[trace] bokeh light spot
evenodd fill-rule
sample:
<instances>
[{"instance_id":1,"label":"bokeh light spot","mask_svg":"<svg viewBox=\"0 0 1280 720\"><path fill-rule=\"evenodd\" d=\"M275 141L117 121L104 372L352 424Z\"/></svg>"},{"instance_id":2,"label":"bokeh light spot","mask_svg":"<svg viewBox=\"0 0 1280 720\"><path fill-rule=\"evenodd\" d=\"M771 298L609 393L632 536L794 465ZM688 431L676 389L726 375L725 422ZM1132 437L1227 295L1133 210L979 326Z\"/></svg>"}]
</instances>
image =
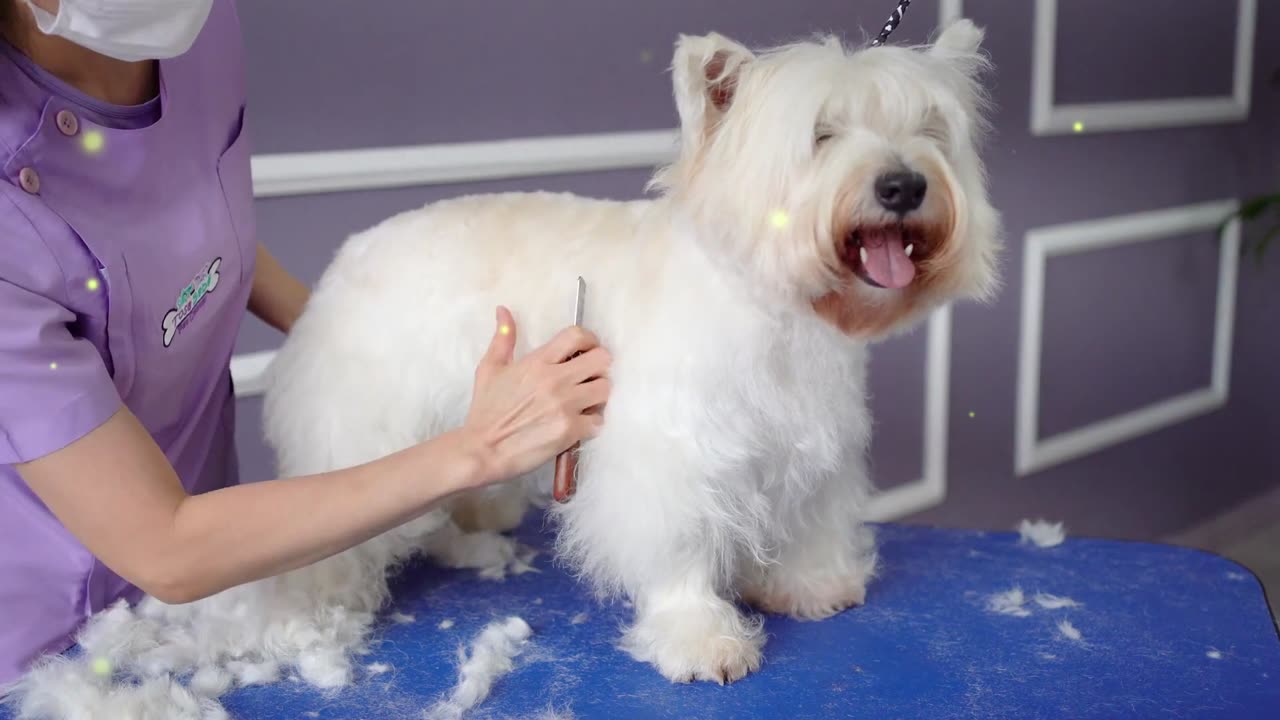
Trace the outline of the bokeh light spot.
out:
<instances>
[{"instance_id":1,"label":"bokeh light spot","mask_svg":"<svg viewBox=\"0 0 1280 720\"><path fill-rule=\"evenodd\" d=\"M104 136L99 130L90 129L81 134L81 143L84 150L91 154L96 154L103 149L105 142Z\"/></svg>"},{"instance_id":2,"label":"bokeh light spot","mask_svg":"<svg viewBox=\"0 0 1280 720\"><path fill-rule=\"evenodd\" d=\"M1083 121L1074 121L1072 128L1074 132L1079 133L1083 132L1085 128Z\"/></svg>"},{"instance_id":3,"label":"bokeh light spot","mask_svg":"<svg viewBox=\"0 0 1280 720\"><path fill-rule=\"evenodd\" d=\"M101 284L97 278L91 278L85 281L85 285L86 289L92 292L96 292L100 288Z\"/></svg>"},{"instance_id":4,"label":"bokeh light spot","mask_svg":"<svg viewBox=\"0 0 1280 720\"><path fill-rule=\"evenodd\" d=\"M775 210L770 215L770 222L773 227L777 229L783 229L787 227L789 223L789 214L784 210Z\"/></svg>"},{"instance_id":5,"label":"bokeh light spot","mask_svg":"<svg viewBox=\"0 0 1280 720\"><path fill-rule=\"evenodd\" d=\"M92 669L95 674L103 676L110 675L112 670L111 664L109 660L100 656L92 661Z\"/></svg>"}]
</instances>

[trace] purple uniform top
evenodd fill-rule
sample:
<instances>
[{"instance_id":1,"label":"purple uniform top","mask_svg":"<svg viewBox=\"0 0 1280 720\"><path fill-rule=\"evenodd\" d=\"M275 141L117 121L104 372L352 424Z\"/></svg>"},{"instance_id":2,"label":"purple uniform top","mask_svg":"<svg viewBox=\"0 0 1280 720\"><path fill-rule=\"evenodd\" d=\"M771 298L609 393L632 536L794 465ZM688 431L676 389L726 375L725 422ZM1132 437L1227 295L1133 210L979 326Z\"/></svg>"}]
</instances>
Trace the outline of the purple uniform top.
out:
<instances>
[{"instance_id":1,"label":"purple uniform top","mask_svg":"<svg viewBox=\"0 0 1280 720\"><path fill-rule=\"evenodd\" d=\"M244 74L240 29L232 0L218 0L195 46L182 57L160 62L160 96L146 104L127 108L102 103L67 86L0 40L0 686L14 679L40 654L65 650L85 618L121 597L137 598L139 591L95 558L45 507L11 466L58 451L98 427L125 405L136 415L170 460L188 493L199 493L238 482L233 443L234 404L228 363L250 290L256 247L247 134L243 132ZM97 482L91 474L76 481Z\"/></svg>"}]
</instances>

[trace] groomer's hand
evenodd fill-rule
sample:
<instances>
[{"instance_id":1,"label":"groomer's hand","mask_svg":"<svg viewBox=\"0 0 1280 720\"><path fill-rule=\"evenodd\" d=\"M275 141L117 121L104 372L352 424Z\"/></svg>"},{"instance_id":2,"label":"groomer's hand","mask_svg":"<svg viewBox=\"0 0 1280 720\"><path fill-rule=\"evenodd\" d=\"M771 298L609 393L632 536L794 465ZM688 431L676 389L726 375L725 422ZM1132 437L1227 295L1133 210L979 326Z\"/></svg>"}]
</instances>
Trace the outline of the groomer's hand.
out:
<instances>
[{"instance_id":1,"label":"groomer's hand","mask_svg":"<svg viewBox=\"0 0 1280 720\"><path fill-rule=\"evenodd\" d=\"M610 391L608 376L611 357L590 331L571 326L517 362L512 362L517 334L513 317L505 307L498 307L496 332L476 371L472 403L462 431L480 445L486 460L481 482L488 484L504 481L533 470L576 443L596 435L603 423L602 410Z\"/></svg>"}]
</instances>

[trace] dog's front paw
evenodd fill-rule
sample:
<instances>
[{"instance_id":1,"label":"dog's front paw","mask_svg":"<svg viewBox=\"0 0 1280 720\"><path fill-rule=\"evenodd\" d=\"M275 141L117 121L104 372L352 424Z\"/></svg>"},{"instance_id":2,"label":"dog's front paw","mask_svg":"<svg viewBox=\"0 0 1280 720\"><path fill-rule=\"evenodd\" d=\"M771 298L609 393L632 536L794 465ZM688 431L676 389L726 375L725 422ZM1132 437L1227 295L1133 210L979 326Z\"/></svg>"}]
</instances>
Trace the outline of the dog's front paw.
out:
<instances>
[{"instance_id":1,"label":"dog's front paw","mask_svg":"<svg viewBox=\"0 0 1280 720\"><path fill-rule=\"evenodd\" d=\"M852 577L830 577L822 580L791 584L774 579L759 586L744 589L743 598L749 605L765 612L790 616L800 620L814 621L829 618L846 609L864 604L866 599L866 584L864 580Z\"/></svg>"},{"instance_id":2,"label":"dog's front paw","mask_svg":"<svg viewBox=\"0 0 1280 720\"><path fill-rule=\"evenodd\" d=\"M682 683L698 680L724 684L733 682L758 669L762 660L763 638L758 621L745 619L728 603L722 601L712 606L671 608L640 618L624 637L624 647L635 659L651 663L669 680Z\"/></svg>"}]
</instances>

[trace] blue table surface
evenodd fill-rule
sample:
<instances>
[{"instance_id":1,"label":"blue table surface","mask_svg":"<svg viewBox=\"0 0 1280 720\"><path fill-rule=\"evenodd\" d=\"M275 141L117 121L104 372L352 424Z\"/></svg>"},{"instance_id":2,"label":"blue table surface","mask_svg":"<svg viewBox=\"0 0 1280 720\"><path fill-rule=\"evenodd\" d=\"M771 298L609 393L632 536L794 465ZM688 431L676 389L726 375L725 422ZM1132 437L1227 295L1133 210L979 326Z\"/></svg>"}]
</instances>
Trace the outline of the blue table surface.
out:
<instances>
[{"instance_id":1,"label":"blue table surface","mask_svg":"<svg viewBox=\"0 0 1280 720\"><path fill-rule=\"evenodd\" d=\"M635 662L614 646L630 610L620 603L598 604L583 585L556 567L544 552L535 562L541 571L494 581L421 563L410 566L395 580L393 610L416 616L412 624L383 623L378 629L373 652L360 662L389 664L388 673L363 676L345 690L322 692L296 682L240 689L223 697L224 706L235 718L418 718L456 683L456 651L492 619L519 614L535 631L512 671L468 718L534 718L550 707L576 718L907 718L1070 718L1280 718L1280 641L1259 582L1248 570L1219 556L1170 546L1079 538L1045 549L1019 543L1016 534L880 525L883 574L870 587L866 605L814 624L770 615L762 670L730 686L670 684L649 666ZM986 608L987 597L1017 585L1028 594L1029 617L994 614ZM1047 610L1029 600L1036 591L1071 597L1080 607ZM546 549L551 538L529 525L517 533L527 544ZM1056 627L1066 618L1083 634L1079 642L1065 638Z\"/></svg>"}]
</instances>

